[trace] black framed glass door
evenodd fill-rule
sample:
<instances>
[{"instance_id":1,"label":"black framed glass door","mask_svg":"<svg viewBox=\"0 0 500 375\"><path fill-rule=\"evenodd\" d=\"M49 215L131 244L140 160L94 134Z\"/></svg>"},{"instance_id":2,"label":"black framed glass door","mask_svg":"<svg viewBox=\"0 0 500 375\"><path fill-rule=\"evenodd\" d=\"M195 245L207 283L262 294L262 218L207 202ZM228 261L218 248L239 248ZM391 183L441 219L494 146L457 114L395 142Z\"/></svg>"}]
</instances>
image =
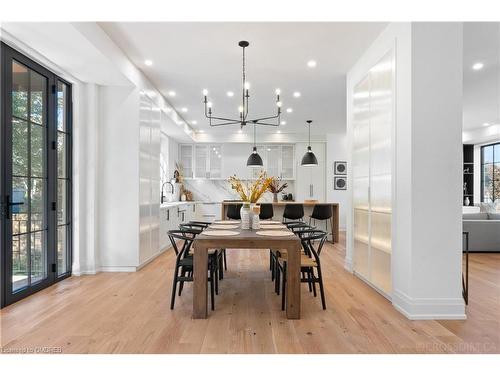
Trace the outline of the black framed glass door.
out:
<instances>
[{"instance_id":1,"label":"black framed glass door","mask_svg":"<svg viewBox=\"0 0 500 375\"><path fill-rule=\"evenodd\" d=\"M2 206L1 237L2 253L2 306L12 303L48 286L70 274L71 270L71 172L70 146L71 142L71 86L53 73L6 45L1 44L2 70L1 188Z\"/></svg>"}]
</instances>

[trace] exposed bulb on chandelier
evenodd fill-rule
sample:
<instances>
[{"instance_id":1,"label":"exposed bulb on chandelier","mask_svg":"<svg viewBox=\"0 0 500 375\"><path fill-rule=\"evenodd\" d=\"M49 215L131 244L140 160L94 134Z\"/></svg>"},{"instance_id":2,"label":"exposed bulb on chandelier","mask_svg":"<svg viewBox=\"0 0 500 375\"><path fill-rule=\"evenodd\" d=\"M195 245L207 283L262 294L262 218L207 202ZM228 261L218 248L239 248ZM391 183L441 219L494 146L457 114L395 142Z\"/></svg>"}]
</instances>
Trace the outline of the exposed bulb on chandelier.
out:
<instances>
[{"instance_id":1,"label":"exposed bulb on chandelier","mask_svg":"<svg viewBox=\"0 0 500 375\"><path fill-rule=\"evenodd\" d=\"M208 95L208 90L207 89L203 89L203 95L206 96Z\"/></svg>"},{"instance_id":2,"label":"exposed bulb on chandelier","mask_svg":"<svg viewBox=\"0 0 500 375\"><path fill-rule=\"evenodd\" d=\"M249 82L245 82L244 87L247 91L248 90L250 89L250 83Z\"/></svg>"}]
</instances>

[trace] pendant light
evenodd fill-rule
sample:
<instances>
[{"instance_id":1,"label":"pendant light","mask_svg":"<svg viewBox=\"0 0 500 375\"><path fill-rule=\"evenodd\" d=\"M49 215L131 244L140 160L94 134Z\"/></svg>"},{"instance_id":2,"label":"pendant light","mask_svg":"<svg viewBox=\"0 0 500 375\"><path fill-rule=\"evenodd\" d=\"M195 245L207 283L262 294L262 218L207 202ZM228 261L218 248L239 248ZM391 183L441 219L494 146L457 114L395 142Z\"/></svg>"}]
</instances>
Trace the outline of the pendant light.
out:
<instances>
[{"instance_id":1,"label":"pendant light","mask_svg":"<svg viewBox=\"0 0 500 375\"><path fill-rule=\"evenodd\" d=\"M316 166L318 165L318 161L316 157L312 151L310 144L311 144L310 139L310 126L312 122L312 120L307 120L306 123L307 121L309 127L308 132L308 146L307 151L303 157L301 163L302 166Z\"/></svg>"},{"instance_id":2,"label":"pendant light","mask_svg":"<svg viewBox=\"0 0 500 375\"><path fill-rule=\"evenodd\" d=\"M247 166L252 167L259 167L263 166L263 161L261 157L257 152L256 143L256 123L254 120L254 143L253 150L247 161Z\"/></svg>"}]
</instances>

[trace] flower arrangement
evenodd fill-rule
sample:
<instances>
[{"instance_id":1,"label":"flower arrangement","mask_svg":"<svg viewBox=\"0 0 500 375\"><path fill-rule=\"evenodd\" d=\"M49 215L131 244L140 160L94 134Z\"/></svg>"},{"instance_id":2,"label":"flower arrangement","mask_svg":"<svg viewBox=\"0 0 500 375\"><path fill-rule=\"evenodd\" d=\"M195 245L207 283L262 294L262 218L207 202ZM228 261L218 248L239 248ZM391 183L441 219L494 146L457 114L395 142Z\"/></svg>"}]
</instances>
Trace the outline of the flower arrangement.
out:
<instances>
[{"instance_id":1,"label":"flower arrangement","mask_svg":"<svg viewBox=\"0 0 500 375\"><path fill-rule=\"evenodd\" d=\"M281 192L286 188L288 187L288 184L286 182L280 185L280 184L282 180L281 178L273 177L270 179L272 180L269 186L269 191L274 194L277 194Z\"/></svg>"},{"instance_id":2,"label":"flower arrangement","mask_svg":"<svg viewBox=\"0 0 500 375\"><path fill-rule=\"evenodd\" d=\"M282 192L288 185L286 182L280 185L281 181L281 178L273 177L270 179L272 180L268 188L269 192L273 193L273 201L276 202L278 201L278 193Z\"/></svg>"},{"instance_id":3,"label":"flower arrangement","mask_svg":"<svg viewBox=\"0 0 500 375\"><path fill-rule=\"evenodd\" d=\"M251 184L242 182L236 175L229 177L228 181L230 184L232 189L236 191L242 201L250 203L256 203L267 190L268 190L273 178L267 177L267 173L263 171L255 181Z\"/></svg>"}]
</instances>

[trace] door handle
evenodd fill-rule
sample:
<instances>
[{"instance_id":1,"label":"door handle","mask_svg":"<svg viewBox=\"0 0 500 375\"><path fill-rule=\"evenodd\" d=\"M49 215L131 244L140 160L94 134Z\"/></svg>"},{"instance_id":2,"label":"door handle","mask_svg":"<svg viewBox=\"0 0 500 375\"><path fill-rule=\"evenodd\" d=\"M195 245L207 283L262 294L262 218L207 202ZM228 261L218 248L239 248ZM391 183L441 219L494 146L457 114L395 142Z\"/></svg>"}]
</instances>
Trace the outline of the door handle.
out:
<instances>
[{"instance_id":1,"label":"door handle","mask_svg":"<svg viewBox=\"0 0 500 375\"><path fill-rule=\"evenodd\" d=\"M5 217L6 219L10 219L10 207L13 206L18 205L22 205L25 203L23 202L11 202L10 199L10 195L6 195L5 199L5 203L4 205L5 209L4 211Z\"/></svg>"}]
</instances>

